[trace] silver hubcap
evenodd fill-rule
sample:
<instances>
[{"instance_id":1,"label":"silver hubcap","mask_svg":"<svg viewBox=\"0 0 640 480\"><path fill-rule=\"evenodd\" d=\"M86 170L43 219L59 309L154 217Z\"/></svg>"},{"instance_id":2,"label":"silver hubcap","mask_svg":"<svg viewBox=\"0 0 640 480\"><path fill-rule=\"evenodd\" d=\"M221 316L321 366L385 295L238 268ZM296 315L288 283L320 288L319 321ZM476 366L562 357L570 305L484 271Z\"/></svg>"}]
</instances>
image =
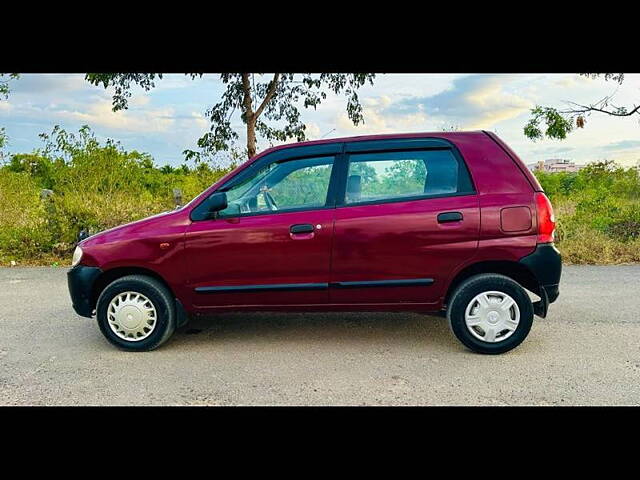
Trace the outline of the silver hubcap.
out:
<instances>
[{"instance_id":1,"label":"silver hubcap","mask_svg":"<svg viewBox=\"0 0 640 480\"><path fill-rule=\"evenodd\" d=\"M156 309L150 300L145 296L138 292L128 291L119 294L113 298L109 304L107 311L107 315L108 323L112 331L119 337L128 341L139 341L145 339L154 331L157 321Z\"/></svg>"},{"instance_id":2,"label":"silver hubcap","mask_svg":"<svg viewBox=\"0 0 640 480\"><path fill-rule=\"evenodd\" d=\"M504 292L492 291L487 291L480 294L473 298L466 308L465 315L465 322L468 329L472 335L480 340L491 343L495 343L503 341L511 336L516 330L518 326L520 318L520 314L518 306L514 299Z\"/></svg>"}]
</instances>

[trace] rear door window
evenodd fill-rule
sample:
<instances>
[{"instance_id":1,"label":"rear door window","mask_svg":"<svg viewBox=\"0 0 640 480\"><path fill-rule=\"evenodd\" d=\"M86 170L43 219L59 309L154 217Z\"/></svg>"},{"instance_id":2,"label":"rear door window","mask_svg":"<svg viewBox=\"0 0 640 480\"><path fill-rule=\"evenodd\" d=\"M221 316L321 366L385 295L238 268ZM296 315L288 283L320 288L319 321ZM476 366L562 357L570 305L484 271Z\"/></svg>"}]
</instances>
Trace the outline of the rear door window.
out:
<instances>
[{"instance_id":1,"label":"rear door window","mask_svg":"<svg viewBox=\"0 0 640 480\"><path fill-rule=\"evenodd\" d=\"M454 155L450 149L436 150L400 151L350 154L345 195L345 204L397 201L424 197L454 195L474 192L465 166Z\"/></svg>"}]
</instances>

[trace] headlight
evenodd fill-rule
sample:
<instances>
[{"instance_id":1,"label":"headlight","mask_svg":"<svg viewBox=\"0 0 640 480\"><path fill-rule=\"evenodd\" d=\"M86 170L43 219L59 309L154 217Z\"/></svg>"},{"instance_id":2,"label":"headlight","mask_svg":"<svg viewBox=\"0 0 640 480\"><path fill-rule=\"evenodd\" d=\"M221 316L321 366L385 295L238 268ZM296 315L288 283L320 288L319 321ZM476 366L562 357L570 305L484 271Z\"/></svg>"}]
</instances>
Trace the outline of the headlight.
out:
<instances>
[{"instance_id":1,"label":"headlight","mask_svg":"<svg viewBox=\"0 0 640 480\"><path fill-rule=\"evenodd\" d=\"M80 261L82 257L83 253L82 249L78 246L74 250L71 267L72 265L72 267L77 265Z\"/></svg>"}]
</instances>

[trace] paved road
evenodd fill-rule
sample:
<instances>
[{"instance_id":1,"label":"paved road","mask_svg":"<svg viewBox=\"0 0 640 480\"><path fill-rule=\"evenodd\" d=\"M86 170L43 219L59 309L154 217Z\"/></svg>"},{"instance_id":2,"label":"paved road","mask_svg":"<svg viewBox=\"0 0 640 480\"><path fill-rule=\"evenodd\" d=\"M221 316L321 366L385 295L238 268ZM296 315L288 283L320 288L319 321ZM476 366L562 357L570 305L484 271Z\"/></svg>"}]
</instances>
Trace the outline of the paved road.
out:
<instances>
[{"instance_id":1,"label":"paved road","mask_svg":"<svg viewBox=\"0 0 640 480\"><path fill-rule=\"evenodd\" d=\"M565 267L560 296L545 320L537 319L527 340L515 350L500 356L482 356L469 352L452 336L444 319L415 314L225 314L216 319L200 319L189 324L160 349L149 353L126 353L115 349L104 339L94 321L78 317L71 308L66 287L65 268L0 268L0 404L59 405L191 405L195 404L234 405L542 405L640 404L640 266L594 267Z\"/></svg>"}]
</instances>

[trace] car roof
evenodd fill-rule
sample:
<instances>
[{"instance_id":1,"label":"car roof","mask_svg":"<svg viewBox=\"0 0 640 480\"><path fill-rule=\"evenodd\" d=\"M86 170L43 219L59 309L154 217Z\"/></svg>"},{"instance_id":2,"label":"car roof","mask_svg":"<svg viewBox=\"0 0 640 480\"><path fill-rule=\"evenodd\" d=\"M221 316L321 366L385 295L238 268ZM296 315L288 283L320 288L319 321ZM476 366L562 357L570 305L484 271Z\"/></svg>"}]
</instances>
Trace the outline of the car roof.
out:
<instances>
[{"instance_id":1,"label":"car roof","mask_svg":"<svg viewBox=\"0 0 640 480\"><path fill-rule=\"evenodd\" d=\"M201 197L207 195L217 187L225 182L233 175L253 164L264 156L280 150L310 146L340 143L345 143L365 141L390 140L424 138L437 138L447 140L454 142L463 138L471 138L488 134L483 131L467 131L445 132L440 132L420 132L402 133L382 134L364 135L323 139L289 143L271 147L258 153L249 159L242 163L222 177L200 195L194 198L190 203L195 202L199 202Z\"/></svg>"},{"instance_id":2,"label":"car roof","mask_svg":"<svg viewBox=\"0 0 640 480\"><path fill-rule=\"evenodd\" d=\"M313 140L290 143L274 146L262 151L250 160L253 160L275 151L289 148L318 145L324 144L382 140L405 139L430 137L431 138L439 138L451 140L459 139L465 137L471 137L481 135L485 135L484 131L480 130L476 131L437 132L419 132L403 133L381 134L364 135Z\"/></svg>"}]
</instances>

